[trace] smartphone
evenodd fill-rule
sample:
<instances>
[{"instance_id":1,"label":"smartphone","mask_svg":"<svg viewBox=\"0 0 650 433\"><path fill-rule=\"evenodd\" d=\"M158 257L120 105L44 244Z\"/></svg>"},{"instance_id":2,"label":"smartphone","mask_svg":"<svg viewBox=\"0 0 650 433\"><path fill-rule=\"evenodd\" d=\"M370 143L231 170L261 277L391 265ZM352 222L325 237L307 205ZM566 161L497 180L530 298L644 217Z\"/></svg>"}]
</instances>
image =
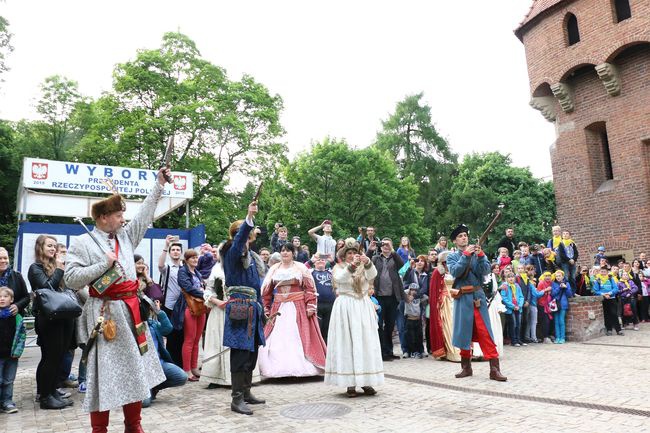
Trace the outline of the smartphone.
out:
<instances>
[{"instance_id":1,"label":"smartphone","mask_svg":"<svg viewBox=\"0 0 650 433\"><path fill-rule=\"evenodd\" d=\"M171 242L173 243L181 241L180 240L179 235L173 235L171 238Z\"/></svg>"}]
</instances>

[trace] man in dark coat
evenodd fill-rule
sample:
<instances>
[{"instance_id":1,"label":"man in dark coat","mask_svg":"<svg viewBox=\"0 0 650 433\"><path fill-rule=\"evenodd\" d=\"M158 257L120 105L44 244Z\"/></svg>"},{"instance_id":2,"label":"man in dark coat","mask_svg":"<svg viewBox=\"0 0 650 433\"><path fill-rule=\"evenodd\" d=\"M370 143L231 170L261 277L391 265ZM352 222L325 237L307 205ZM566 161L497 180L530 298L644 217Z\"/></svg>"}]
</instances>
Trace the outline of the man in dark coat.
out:
<instances>
[{"instance_id":1,"label":"man in dark coat","mask_svg":"<svg viewBox=\"0 0 650 433\"><path fill-rule=\"evenodd\" d=\"M237 221L231 224L229 231L230 240L225 243L221 251L227 291L229 298L225 311L224 339L223 345L230 348L230 364L232 388L231 411L248 415L254 414L247 404L262 404L266 401L257 399L251 394L252 374L257 362L259 345L265 345L263 310L261 306L260 277L264 266L249 249L248 242L254 228L254 217L258 210L257 201L249 205L246 219Z\"/></svg>"},{"instance_id":2,"label":"man in dark coat","mask_svg":"<svg viewBox=\"0 0 650 433\"><path fill-rule=\"evenodd\" d=\"M508 227L505 231L505 237L501 239L501 240L497 246L497 252L500 247L504 247L508 249L509 256L512 260L514 258L513 254L517 247L517 243L514 237L514 228Z\"/></svg>"}]
</instances>

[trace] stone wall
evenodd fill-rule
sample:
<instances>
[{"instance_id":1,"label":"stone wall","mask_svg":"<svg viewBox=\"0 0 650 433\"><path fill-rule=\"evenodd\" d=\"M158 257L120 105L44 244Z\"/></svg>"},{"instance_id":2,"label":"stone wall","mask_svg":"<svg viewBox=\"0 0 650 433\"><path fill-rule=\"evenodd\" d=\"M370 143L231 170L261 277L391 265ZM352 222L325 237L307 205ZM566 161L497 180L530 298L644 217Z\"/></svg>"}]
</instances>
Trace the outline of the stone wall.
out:
<instances>
[{"instance_id":1,"label":"stone wall","mask_svg":"<svg viewBox=\"0 0 650 433\"><path fill-rule=\"evenodd\" d=\"M570 306L566 316L566 337L567 341L576 342L584 342L604 334L604 321L601 296L586 296L576 297L569 299Z\"/></svg>"}]
</instances>

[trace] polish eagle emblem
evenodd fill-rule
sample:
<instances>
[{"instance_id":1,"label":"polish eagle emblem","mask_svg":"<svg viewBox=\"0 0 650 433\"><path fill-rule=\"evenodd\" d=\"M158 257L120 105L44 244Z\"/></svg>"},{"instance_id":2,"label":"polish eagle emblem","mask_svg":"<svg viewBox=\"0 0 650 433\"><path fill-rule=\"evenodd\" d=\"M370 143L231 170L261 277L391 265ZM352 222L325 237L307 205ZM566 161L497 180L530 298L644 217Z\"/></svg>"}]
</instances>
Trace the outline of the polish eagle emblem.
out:
<instances>
[{"instance_id":1,"label":"polish eagle emblem","mask_svg":"<svg viewBox=\"0 0 650 433\"><path fill-rule=\"evenodd\" d=\"M47 179L48 173L48 164L46 163L32 162L32 178L35 179L40 180Z\"/></svg>"},{"instance_id":2,"label":"polish eagle emblem","mask_svg":"<svg viewBox=\"0 0 650 433\"><path fill-rule=\"evenodd\" d=\"M174 189L177 190L186 190L187 185L186 176L176 175L173 176L173 181Z\"/></svg>"}]
</instances>

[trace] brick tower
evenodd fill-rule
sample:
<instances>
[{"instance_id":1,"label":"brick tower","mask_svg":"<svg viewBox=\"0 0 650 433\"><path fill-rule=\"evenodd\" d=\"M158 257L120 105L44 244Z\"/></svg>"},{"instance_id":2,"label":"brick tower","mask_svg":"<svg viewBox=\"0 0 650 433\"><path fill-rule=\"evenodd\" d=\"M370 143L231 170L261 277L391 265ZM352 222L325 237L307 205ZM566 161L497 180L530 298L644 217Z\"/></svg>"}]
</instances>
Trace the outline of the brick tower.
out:
<instances>
[{"instance_id":1,"label":"brick tower","mask_svg":"<svg viewBox=\"0 0 650 433\"><path fill-rule=\"evenodd\" d=\"M556 126L556 141L550 148L559 222L562 227L570 229L580 250L580 263L593 265L593 255L598 245L604 245L610 258L623 257L630 260L641 252L650 252L650 0L535 0L526 16L514 33L524 44L529 75L531 96L530 105Z\"/></svg>"}]
</instances>

